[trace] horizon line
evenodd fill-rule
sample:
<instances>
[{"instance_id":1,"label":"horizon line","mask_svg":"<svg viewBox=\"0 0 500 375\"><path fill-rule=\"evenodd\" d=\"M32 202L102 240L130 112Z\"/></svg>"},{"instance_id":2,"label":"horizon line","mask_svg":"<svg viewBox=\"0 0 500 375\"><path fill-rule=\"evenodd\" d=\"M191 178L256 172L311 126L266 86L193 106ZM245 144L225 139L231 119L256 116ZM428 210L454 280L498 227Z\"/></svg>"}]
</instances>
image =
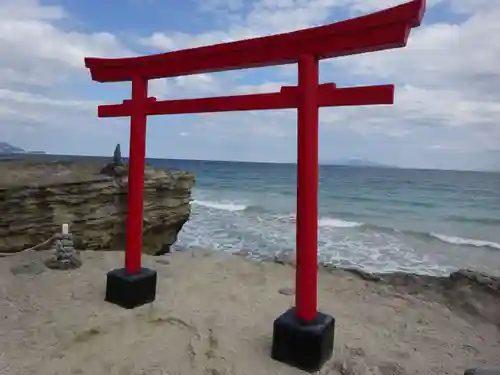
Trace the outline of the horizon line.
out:
<instances>
[{"instance_id":1,"label":"horizon line","mask_svg":"<svg viewBox=\"0 0 500 375\"><path fill-rule=\"evenodd\" d=\"M320 159L319 164L323 166L340 166L356 168L367 168L390 169L395 169L431 171L435 170L440 171L463 172L497 173L500 173L500 170L488 169L457 169L428 167L413 167L390 165L383 164L383 163L366 160L369 163L373 163L378 165L355 165L341 164L342 160L336 161L321 161ZM252 164L277 164L296 165L297 161L261 161L257 160L253 161L249 160L233 160L211 159L195 159L183 158L161 157L146 157L146 159L165 160L209 162L245 163ZM112 158L112 155L96 155L74 154L47 153L16 153L17 155L34 156L40 156L44 155L51 156L86 157L103 158ZM358 158L346 159L349 160L361 160ZM121 156L125 159L128 159L128 156Z\"/></svg>"}]
</instances>

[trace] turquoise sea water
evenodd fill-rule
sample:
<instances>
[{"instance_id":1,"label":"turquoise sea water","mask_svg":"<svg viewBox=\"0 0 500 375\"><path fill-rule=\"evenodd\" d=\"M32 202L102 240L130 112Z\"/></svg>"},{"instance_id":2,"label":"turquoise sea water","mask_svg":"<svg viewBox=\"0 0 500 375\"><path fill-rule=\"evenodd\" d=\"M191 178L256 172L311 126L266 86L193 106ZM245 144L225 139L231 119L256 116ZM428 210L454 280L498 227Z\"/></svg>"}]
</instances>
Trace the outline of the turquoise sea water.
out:
<instances>
[{"instance_id":1,"label":"turquoise sea water","mask_svg":"<svg viewBox=\"0 0 500 375\"><path fill-rule=\"evenodd\" d=\"M321 261L345 267L360 267L368 271L402 271L426 274L445 274L459 268L470 268L500 275L500 174L496 173L325 166L320 167L319 207L319 257ZM182 247L198 246L215 248L224 251L249 250L257 256L280 254L293 251L295 244L295 203L296 166L292 164L272 164L150 159L148 163L157 167L182 169L193 172L197 178L191 219L183 228L177 246Z\"/></svg>"},{"instance_id":2,"label":"turquoise sea water","mask_svg":"<svg viewBox=\"0 0 500 375\"><path fill-rule=\"evenodd\" d=\"M430 274L444 274L459 268L468 267L500 275L500 174L475 172L440 171L330 166L321 166L320 171L319 208L319 256L321 261L348 267L361 267L369 271L403 271ZM193 171L197 177L197 186L194 195L192 218L182 231L179 242L181 246L204 246L229 251L243 248L259 254L269 255L293 251L295 244L295 201L296 166L289 164L274 164L163 160L151 160L150 164Z\"/></svg>"}]
</instances>

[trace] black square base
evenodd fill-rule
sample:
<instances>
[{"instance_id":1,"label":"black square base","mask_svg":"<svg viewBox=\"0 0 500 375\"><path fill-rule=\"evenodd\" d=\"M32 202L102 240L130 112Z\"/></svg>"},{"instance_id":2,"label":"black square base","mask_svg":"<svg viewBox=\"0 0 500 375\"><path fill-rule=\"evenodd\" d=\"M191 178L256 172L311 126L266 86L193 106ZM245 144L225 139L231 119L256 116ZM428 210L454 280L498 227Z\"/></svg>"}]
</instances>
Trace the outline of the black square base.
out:
<instances>
[{"instance_id":1,"label":"black square base","mask_svg":"<svg viewBox=\"0 0 500 375\"><path fill-rule=\"evenodd\" d=\"M127 309L131 309L155 301L156 292L157 272L146 268L141 268L139 273L135 274L128 274L124 268L113 270L107 273L107 279L105 301L112 303Z\"/></svg>"},{"instance_id":2,"label":"black square base","mask_svg":"<svg viewBox=\"0 0 500 375\"><path fill-rule=\"evenodd\" d=\"M295 308L291 308L277 318L274 322L273 333L272 352L271 357L276 360L290 365L308 372L315 372L320 370L324 363L332 357L334 341L335 319L331 316L318 312L315 321L310 323L304 323L296 317Z\"/></svg>"}]
</instances>

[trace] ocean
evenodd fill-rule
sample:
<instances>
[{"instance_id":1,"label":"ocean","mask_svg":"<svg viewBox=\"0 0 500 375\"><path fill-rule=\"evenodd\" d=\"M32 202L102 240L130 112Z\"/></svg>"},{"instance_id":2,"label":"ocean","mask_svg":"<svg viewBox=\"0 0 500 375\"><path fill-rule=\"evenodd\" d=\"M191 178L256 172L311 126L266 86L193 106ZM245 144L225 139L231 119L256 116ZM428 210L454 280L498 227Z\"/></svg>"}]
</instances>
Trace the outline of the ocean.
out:
<instances>
[{"instance_id":1,"label":"ocean","mask_svg":"<svg viewBox=\"0 0 500 375\"><path fill-rule=\"evenodd\" d=\"M319 229L318 252L320 261L342 267L357 267L369 272L412 272L421 274L444 275L460 268L469 268L500 276L500 173L334 166L321 166L319 188ZM147 163L156 167L188 170L196 175L196 187L193 193L192 216L181 232L176 246L183 248L195 246L211 248L229 252L245 249L257 257L279 255L294 252L295 245L296 165L257 163L148 159Z\"/></svg>"},{"instance_id":2,"label":"ocean","mask_svg":"<svg viewBox=\"0 0 500 375\"><path fill-rule=\"evenodd\" d=\"M494 173L335 166L321 166L319 188L319 235L318 248L320 261L343 267L358 267L370 272L389 272L398 271L442 275L460 268L470 268L500 275L500 174ZM179 237L179 245L184 247L195 246L208 247L226 251L245 249L258 256L277 255L295 251L296 166L292 164L278 164L169 160L149 160L151 165L192 171L197 177L192 216Z\"/></svg>"}]
</instances>

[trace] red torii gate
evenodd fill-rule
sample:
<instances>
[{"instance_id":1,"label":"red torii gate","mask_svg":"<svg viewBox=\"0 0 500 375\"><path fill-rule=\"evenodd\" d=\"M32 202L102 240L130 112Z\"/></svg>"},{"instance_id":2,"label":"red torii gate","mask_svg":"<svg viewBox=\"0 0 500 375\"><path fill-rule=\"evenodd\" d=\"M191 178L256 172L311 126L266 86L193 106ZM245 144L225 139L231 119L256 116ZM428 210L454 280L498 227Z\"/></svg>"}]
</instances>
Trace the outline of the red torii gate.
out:
<instances>
[{"instance_id":1,"label":"red torii gate","mask_svg":"<svg viewBox=\"0 0 500 375\"><path fill-rule=\"evenodd\" d=\"M132 98L120 104L98 106L98 117L131 117L129 168L128 215L127 219L125 268L111 271L107 277L106 300L126 308L131 308L153 301L156 293L156 272L141 267L143 211L143 191L147 116L153 115L298 108L298 147L296 249L297 262L296 275L296 307L284 313L274 323L272 357L307 370L317 370L331 356L333 348L334 318L317 311L318 127L318 107L393 104L394 85L386 85L346 88L337 88L334 83L318 84L318 60L323 59L404 47L411 29L420 25L425 9L425 0L415 0L401 5L364 16L328 25L282 34L140 57L111 59L85 58L85 66L90 69L92 80L100 82L132 81ZM158 101L153 97L148 97L148 81L153 79L222 71L289 64L298 62L298 86L283 86L279 92L206 98Z\"/></svg>"}]
</instances>

